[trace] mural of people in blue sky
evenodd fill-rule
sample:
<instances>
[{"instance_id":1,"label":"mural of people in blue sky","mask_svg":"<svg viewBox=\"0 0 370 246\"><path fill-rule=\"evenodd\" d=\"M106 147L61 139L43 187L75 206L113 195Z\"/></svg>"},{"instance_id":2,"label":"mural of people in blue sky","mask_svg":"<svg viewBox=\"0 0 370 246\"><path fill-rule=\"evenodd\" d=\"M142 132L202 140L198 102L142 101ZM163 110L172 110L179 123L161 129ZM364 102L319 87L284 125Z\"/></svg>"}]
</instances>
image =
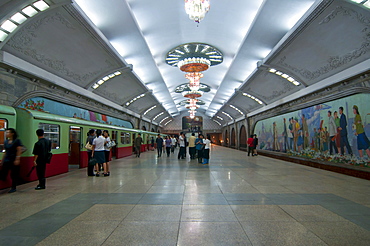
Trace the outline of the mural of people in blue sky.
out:
<instances>
[{"instance_id":1,"label":"mural of people in blue sky","mask_svg":"<svg viewBox=\"0 0 370 246\"><path fill-rule=\"evenodd\" d=\"M63 116L70 117L107 124L129 128L134 128L130 122L123 120L107 116L103 114L98 113L84 109L69 105L58 102L44 98L38 97L27 99L27 100L21 103L19 107L31 110L35 110Z\"/></svg>"},{"instance_id":2,"label":"mural of people in blue sky","mask_svg":"<svg viewBox=\"0 0 370 246\"><path fill-rule=\"evenodd\" d=\"M370 163L370 143L368 137L370 133L370 110L368 106L370 103L370 98L369 94L357 94L351 96L320 104L297 111L292 112L260 121L256 123L254 131L259 137L260 144L259 149L283 152L295 155L316 158L321 155L333 160L335 155L344 157L351 160L362 160L362 163Z\"/></svg>"}]
</instances>

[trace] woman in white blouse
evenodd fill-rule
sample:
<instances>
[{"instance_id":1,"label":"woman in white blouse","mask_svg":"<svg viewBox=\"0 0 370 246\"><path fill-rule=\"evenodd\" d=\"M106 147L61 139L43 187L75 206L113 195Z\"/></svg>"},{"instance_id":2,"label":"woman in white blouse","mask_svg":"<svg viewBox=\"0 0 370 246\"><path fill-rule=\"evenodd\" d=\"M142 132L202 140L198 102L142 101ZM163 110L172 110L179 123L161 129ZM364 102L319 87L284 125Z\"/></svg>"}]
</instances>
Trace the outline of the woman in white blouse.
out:
<instances>
[{"instance_id":1,"label":"woman in white blouse","mask_svg":"<svg viewBox=\"0 0 370 246\"><path fill-rule=\"evenodd\" d=\"M106 140L102 135L102 131L100 130L96 130L96 137L93 141L92 156L92 158L95 158L96 162L96 171L97 169L96 177L98 177L100 176L99 169L99 164L103 164L104 170L104 174L106 174L106 167L105 154L105 150L104 145L106 144Z\"/></svg>"},{"instance_id":2,"label":"woman in white blouse","mask_svg":"<svg viewBox=\"0 0 370 246\"><path fill-rule=\"evenodd\" d=\"M206 139L202 141L205 146L203 152L203 164L209 164L210 154L210 145L211 147L210 135L207 135Z\"/></svg>"}]
</instances>

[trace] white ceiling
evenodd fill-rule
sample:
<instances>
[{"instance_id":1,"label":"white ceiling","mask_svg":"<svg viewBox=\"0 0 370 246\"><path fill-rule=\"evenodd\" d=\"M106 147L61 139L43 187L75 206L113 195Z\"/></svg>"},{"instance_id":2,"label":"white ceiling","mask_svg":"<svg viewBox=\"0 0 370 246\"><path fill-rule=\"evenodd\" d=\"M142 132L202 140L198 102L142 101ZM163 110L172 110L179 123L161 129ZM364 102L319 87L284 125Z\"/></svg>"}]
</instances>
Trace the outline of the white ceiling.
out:
<instances>
[{"instance_id":1,"label":"white ceiling","mask_svg":"<svg viewBox=\"0 0 370 246\"><path fill-rule=\"evenodd\" d=\"M166 64L165 58L168 51L181 44L193 42L207 43L219 49L224 54L224 60L222 64L215 66L204 72L204 77L200 80L211 87L211 91L203 95L202 100L207 103L199 109L204 111L209 116L213 116L222 106L253 72L256 68L257 62L264 59L281 39L309 9L316 0L238 0L228 1L212 0L210 10L204 19L198 24L189 19L184 9L184 1L177 0L144 1L126 0L74 0L77 4L109 41L126 62L133 65L133 71L140 79L153 93L171 115L176 115L187 108L176 105L185 98L180 94L174 92L176 86L187 82L182 71Z\"/></svg>"}]
</instances>

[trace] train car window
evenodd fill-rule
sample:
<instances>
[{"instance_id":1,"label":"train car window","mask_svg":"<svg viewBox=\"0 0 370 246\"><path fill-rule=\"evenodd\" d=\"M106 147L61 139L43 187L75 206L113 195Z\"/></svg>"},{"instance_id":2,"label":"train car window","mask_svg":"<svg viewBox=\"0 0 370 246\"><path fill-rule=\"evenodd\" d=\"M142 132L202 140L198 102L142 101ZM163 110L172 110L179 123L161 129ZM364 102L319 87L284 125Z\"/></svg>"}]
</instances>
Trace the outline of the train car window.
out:
<instances>
[{"instance_id":1,"label":"train car window","mask_svg":"<svg viewBox=\"0 0 370 246\"><path fill-rule=\"evenodd\" d=\"M0 152L6 151L4 149L4 144L6 137L6 131L8 123L6 119L0 119Z\"/></svg>"},{"instance_id":2,"label":"train car window","mask_svg":"<svg viewBox=\"0 0 370 246\"><path fill-rule=\"evenodd\" d=\"M123 132L121 132L121 138L120 136L121 142L121 144L125 144L125 133Z\"/></svg>"},{"instance_id":3,"label":"train car window","mask_svg":"<svg viewBox=\"0 0 370 246\"><path fill-rule=\"evenodd\" d=\"M39 123L39 128L44 130L44 136L51 141L52 145L52 149L59 149L60 147L60 126L55 124L41 123Z\"/></svg>"},{"instance_id":4,"label":"train car window","mask_svg":"<svg viewBox=\"0 0 370 246\"><path fill-rule=\"evenodd\" d=\"M131 134L130 133L126 133L126 144L131 144Z\"/></svg>"}]
</instances>

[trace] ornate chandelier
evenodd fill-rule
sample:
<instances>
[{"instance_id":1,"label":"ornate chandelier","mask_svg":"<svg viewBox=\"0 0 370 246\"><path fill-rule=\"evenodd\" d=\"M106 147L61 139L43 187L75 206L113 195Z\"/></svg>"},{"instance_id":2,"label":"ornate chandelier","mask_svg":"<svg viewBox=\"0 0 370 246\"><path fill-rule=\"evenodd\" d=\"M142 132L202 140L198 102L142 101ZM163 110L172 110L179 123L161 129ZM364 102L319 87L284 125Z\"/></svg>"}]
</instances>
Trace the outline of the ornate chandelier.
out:
<instances>
[{"instance_id":1,"label":"ornate chandelier","mask_svg":"<svg viewBox=\"0 0 370 246\"><path fill-rule=\"evenodd\" d=\"M190 99L188 100L189 104L185 106L187 107L186 108L190 109L191 110L195 110L199 108L199 105L197 105L198 100L196 99Z\"/></svg>"},{"instance_id":2,"label":"ornate chandelier","mask_svg":"<svg viewBox=\"0 0 370 246\"><path fill-rule=\"evenodd\" d=\"M188 14L190 19L193 20L198 23L203 19L210 8L210 0L185 0L185 9L187 14Z\"/></svg>"},{"instance_id":3,"label":"ornate chandelier","mask_svg":"<svg viewBox=\"0 0 370 246\"><path fill-rule=\"evenodd\" d=\"M204 77L203 76L203 74L199 72L195 72L193 73L189 73L185 75L185 79L186 77L189 81L189 86L190 90L194 91L198 91L200 87L200 78Z\"/></svg>"},{"instance_id":4,"label":"ornate chandelier","mask_svg":"<svg viewBox=\"0 0 370 246\"><path fill-rule=\"evenodd\" d=\"M196 110L195 112L195 110L191 110L189 111L190 115L189 117L192 119L196 118L195 117Z\"/></svg>"}]
</instances>

